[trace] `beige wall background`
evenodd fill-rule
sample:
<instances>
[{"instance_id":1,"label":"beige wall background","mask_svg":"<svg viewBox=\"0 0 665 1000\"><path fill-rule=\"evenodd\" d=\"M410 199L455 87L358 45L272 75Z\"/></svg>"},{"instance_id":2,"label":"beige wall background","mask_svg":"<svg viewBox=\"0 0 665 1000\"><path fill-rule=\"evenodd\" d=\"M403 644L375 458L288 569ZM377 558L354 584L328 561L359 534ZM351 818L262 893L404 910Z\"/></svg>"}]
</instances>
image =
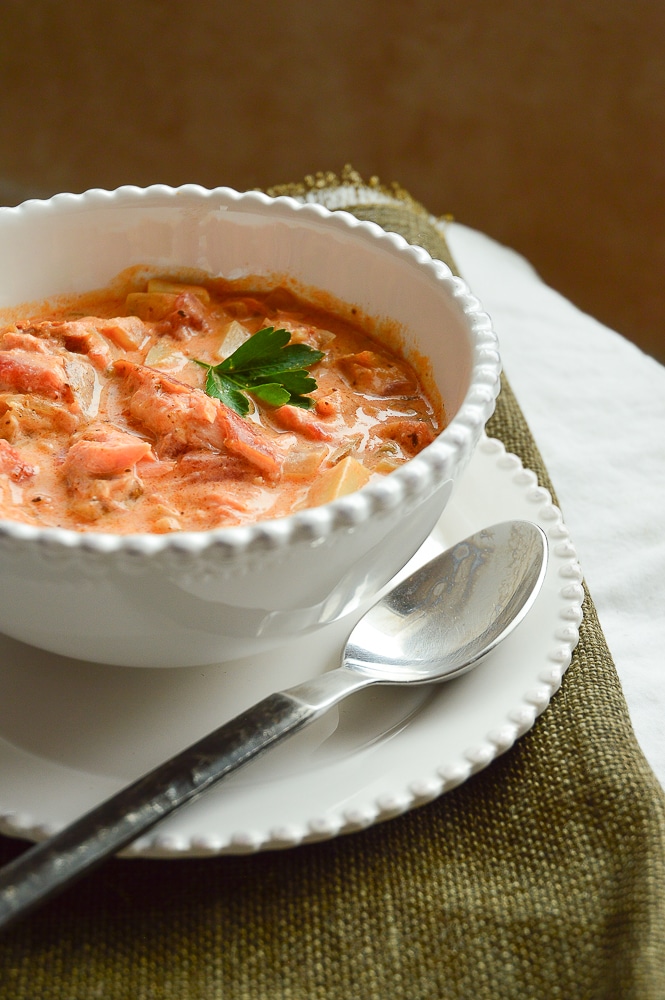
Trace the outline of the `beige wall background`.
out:
<instances>
[{"instance_id":1,"label":"beige wall background","mask_svg":"<svg viewBox=\"0 0 665 1000\"><path fill-rule=\"evenodd\" d=\"M150 0L5 0L0 8L0 200L7 204L64 190L158 182L263 187L351 164L362 174L400 183L436 214L449 213L525 254L549 283L590 313L665 361L665 153L665 5L662 0L485 0L463 4L441 0L296 0L281 4L263 0L191 0L187 3Z\"/></svg>"}]
</instances>

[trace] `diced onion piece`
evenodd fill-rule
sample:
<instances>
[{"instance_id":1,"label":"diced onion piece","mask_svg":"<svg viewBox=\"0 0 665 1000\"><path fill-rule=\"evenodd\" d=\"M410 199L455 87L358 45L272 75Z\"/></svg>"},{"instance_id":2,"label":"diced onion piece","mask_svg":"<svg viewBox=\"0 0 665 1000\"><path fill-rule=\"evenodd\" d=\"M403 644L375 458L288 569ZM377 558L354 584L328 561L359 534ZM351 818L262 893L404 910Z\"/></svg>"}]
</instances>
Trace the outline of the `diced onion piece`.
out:
<instances>
[{"instance_id":1,"label":"diced onion piece","mask_svg":"<svg viewBox=\"0 0 665 1000\"><path fill-rule=\"evenodd\" d=\"M89 417L95 416L99 405L99 394L101 390L98 377L92 364L86 359L73 355L64 360L64 366L67 376L69 385L76 404L85 415Z\"/></svg>"},{"instance_id":2,"label":"diced onion piece","mask_svg":"<svg viewBox=\"0 0 665 1000\"><path fill-rule=\"evenodd\" d=\"M328 450L324 447L304 448L300 449L294 448L287 454L282 470L283 477L290 479L310 479L316 474Z\"/></svg>"},{"instance_id":3,"label":"diced onion piece","mask_svg":"<svg viewBox=\"0 0 665 1000\"><path fill-rule=\"evenodd\" d=\"M396 470L404 462L395 458L381 457L374 467L374 471L383 474L388 474Z\"/></svg>"},{"instance_id":4,"label":"diced onion piece","mask_svg":"<svg viewBox=\"0 0 665 1000\"><path fill-rule=\"evenodd\" d=\"M169 339L160 340L150 348L145 357L145 365L152 367L161 368L172 370L181 368L187 363L188 359L181 351L175 349L173 344Z\"/></svg>"},{"instance_id":5,"label":"diced onion piece","mask_svg":"<svg viewBox=\"0 0 665 1000\"><path fill-rule=\"evenodd\" d=\"M154 321L162 319L174 310L177 295L173 293L159 292L132 292L126 296L126 308L129 313L137 316L146 321Z\"/></svg>"},{"instance_id":6,"label":"diced onion piece","mask_svg":"<svg viewBox=\"0 0 665 1000\"><path fill-rule=\"evenodd\" d=\"M326 330L317 328L315 338L317 347L322 350L327 347L335 340L336 336L333 332Z\"/></svg>"},{"instance_id":7,"label":"diced onion piece","mask_svg":"<svg viewBox=\"0 0 665 1000\"><path fill-rule=\"evenodd\" d=\"M179 519L172 517L166 516L159 518L152 523L151 530L156 533L167 533L181 530L181 525Z\"/></svg>"},{"instance_id":8,"label":"diced onion piece","mask_svg":"<svg viewBox=\"0 0 665 1000\"><path fill-rule=\"evenodd\" d=\"M122 350L130 351L138 349L147 341L148 332L142 321L137 315L113 318L100 327L100 332Z\"/></svg>"},{"instance_id":9,"label":"diced onion piece","mask_svg":"<svg viewBox=\"0 0 665 1000\"><path fill-rule=\"evenodd\" d=\"M221 345L217 353L220 358L224 359L229 356L239 347L249 339L251 335L249 331L237 320L233 320L229 325L226 331Z\"/></svg>"},{"instance_id":10,"label":"diced onion piece","mask_svg":"<svg viewBox=\"0 0 665 1000\"><path fill-rule=\"evenodd\" d=\"M323 472L311 488L308 495L310 505L315 506L326 503L355 491L365 485L370 480L370 472L356 459L351 456L347 456L331 468Z\"/></svg>"},{"instance_id":11,"label":"diced onion piece","mask_svg":"<svg viewBox=\"0 0 665 1000\"><path fill-rule=\"evenodd\" d=\"M207 289L203 286L187 283L175 282L162 279L150 279L147 284L147 293L168 293L178 295L184 292L188 292L196 296L203 302L207 304L210 300L210 295Z\"/></svg>"},{"instance_id":12,"label":"diced onion piece","mask_svg":"<svg viewBox=\"0 0 665 1000\"><path fill-rule=\"evenodd\" d=\"M346 437L342 442L332 453L329 457L330 464L337 464L341 459L346 457L351 452L357 450L362 440L362 434L354 434Z\"/></svg>"},{"instance_id":13,"label":"diced onion piece","mask_svg":"<svg viewBox=\"0 0 665 1000\"><path fill-rule=\"evenodd\" d=\"M405 462L405 458L398 444L393 440L386 440L377 450L377 460L373 470L382 474L387 474L393 471Z\"/></svg>"}]
</instances>

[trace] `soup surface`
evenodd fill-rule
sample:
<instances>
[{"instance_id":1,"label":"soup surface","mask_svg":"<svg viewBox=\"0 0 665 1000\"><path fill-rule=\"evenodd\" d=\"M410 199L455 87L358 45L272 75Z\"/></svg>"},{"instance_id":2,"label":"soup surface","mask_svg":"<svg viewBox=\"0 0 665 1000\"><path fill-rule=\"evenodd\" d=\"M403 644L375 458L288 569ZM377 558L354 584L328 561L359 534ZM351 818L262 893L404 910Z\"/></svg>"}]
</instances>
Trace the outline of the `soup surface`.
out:
<instances>
[{"instance_id":1,"label":"soup surface","mask_svg":"<svg viewBox=\"0 0 665 1000\"><path fill-rule=\"evenodd\" d=\"M253 293L219 281L196 284L153 278L137 289L135 282L113 286L106 291L58 301L56 308L20 317L0 330L0 516L39 525L118 533L200 530L253 522L325 503L397 468L431 442L444 426L443 407L429 398L416 371L365 328L293 294L286 286ZM313 379L311 392L297 391L287 402L264 401L253 391L238 390L234 397L246 408L244 415L210 392L218 366L245 344L255 345L266 330L286 330L292 344L311 347L301 375Z\"/></svg>"}]
</instances>

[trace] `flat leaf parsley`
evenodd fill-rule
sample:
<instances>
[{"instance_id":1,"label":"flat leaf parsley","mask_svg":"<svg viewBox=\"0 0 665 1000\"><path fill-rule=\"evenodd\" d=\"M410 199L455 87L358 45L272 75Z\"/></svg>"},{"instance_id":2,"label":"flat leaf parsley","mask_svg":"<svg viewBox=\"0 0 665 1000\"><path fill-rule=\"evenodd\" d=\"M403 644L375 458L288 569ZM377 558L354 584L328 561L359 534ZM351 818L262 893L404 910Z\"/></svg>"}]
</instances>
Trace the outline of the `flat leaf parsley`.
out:
<instances>
[{"instance_id":1,"label":"flat leaf parsley","mask_svg":"<svg viewBox=\"0 0 665 1000\"><path fill-rule=\"evenodd\" d=\"M316 380L306 370L323 358L324 353L306 344L290 344L291 334L286 330L267 327L254 334L223 361L215 366L196 360L197 364L206 369L205 391L210 396L219 399L241 416L246 416L249 411L248 393L276 408L287 403L306 409L311 409L315 402L307 395L317 388Z\"/></svg>"}]
</instances>

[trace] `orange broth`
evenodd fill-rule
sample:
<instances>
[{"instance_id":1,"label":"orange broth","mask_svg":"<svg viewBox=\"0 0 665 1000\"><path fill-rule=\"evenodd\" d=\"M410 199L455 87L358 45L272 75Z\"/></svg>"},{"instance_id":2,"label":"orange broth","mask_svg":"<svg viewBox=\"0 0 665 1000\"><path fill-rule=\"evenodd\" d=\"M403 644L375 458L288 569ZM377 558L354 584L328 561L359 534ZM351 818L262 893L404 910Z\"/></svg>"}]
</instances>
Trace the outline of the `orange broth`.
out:
<instances>
[{"instance_id":1,"label":"orange broth","mask_svg":"<svg viewBox=\"0 0 665 1000\"><path fill-rule=\"evenodd\" d=\"M321 307L283 286L257 291L220 281L195 283L153 278L137 289L134 280L83 296L67 297L10 323L0 330L0 517L45 526L118 533L200 530L250 523L328 502L398 468L430 443L444 427L444 407L425 391L420 375L366 324ZM309 371L317 383L310 411L289 404L273 408L251 397L249 415L241 416L205 392L205 371L193 358L215 366L258 330L268 327L290 331L292 343L305 343L325 354Z\"/></svg>"}]
</instances>

